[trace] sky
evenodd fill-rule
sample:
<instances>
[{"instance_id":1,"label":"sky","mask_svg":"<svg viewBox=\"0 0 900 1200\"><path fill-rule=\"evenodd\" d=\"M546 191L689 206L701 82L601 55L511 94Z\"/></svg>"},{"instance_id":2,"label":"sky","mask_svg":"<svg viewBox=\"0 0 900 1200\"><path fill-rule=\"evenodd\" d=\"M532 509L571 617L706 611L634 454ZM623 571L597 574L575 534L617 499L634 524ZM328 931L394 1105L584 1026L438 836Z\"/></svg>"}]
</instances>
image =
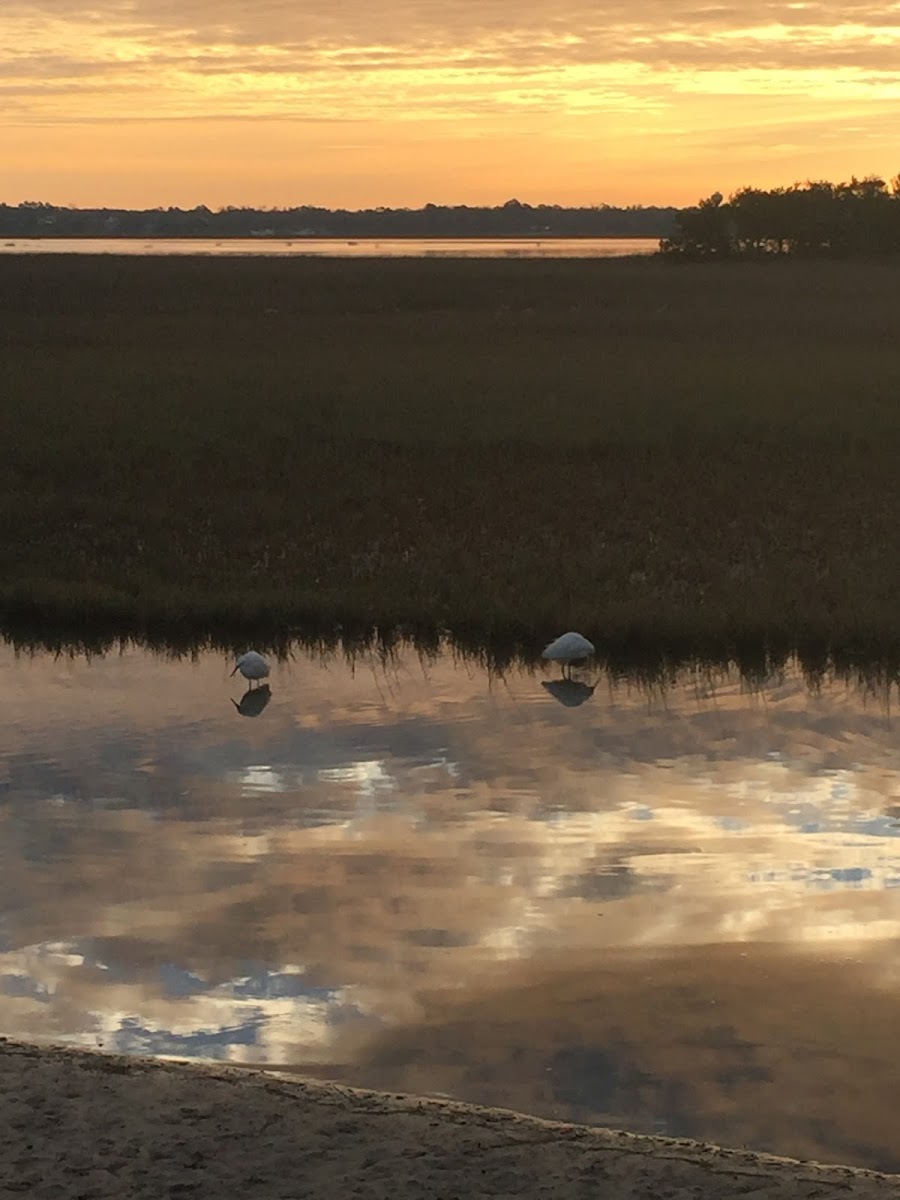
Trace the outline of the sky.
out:
<instances>
[{"instance_id":1,"label":"sky","mask_svg":"<svg viewBox=\"0 0 900 1200\"><path fill-rule=\"evenodd\" d=\"M0 201L137 207L210 205L369 207L501 203L513 197L532 204L688 204L714 191L866 174L897 175L900 164L900 4L852 0L747 1L681 0L220 0L2 0L0 19Z\"/></svg>"}]
</instances>

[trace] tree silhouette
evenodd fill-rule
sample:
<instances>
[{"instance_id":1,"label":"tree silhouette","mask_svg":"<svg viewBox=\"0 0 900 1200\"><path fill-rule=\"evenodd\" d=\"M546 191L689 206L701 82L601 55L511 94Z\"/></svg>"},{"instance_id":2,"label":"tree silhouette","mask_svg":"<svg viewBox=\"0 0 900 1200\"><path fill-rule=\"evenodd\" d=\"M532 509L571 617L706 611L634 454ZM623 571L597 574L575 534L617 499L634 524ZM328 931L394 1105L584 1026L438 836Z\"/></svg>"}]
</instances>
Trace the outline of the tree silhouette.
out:
<instances>
[{"instance_id":1,"label":"tree silhouette","mask_svg":"<svg viewBox=\"0 0 900 1200\"><path fill-rule=\"evenodd\" d=\"M310 236L344 238L442 237L663 237L674 231L678 210L673 206L625 207L599 206L566 208L555 205L531 205L513 199L495 207L443 206L429 203L418 209L374 208L354 211L307 206L279 209L261 209L227 206L214 211L203 205L187 210L175 207L140 210L68 208L32 201L15 206L0 204L0 237L46 237L157 237L206 238L257 237L297 238Z\"/></svg>"},{"instance_id":2,"label":"tree silhouette","mask_svg":"<svg viewBox=\"0 0 900 1200\"><path fill-rule=\"evenodd\" d=\"M900 253L900 175L891 181L890 188L880 177L870 176L858 180L855 176L846 182L813 181L768 191L747 186L733 193L725 204L719 192L678 214L676 233L660 241L660 252L666 257L688 261L746 258L760 259L786 256L809 258L832 257L882 256Z\"/></svg>"}]
</instances>

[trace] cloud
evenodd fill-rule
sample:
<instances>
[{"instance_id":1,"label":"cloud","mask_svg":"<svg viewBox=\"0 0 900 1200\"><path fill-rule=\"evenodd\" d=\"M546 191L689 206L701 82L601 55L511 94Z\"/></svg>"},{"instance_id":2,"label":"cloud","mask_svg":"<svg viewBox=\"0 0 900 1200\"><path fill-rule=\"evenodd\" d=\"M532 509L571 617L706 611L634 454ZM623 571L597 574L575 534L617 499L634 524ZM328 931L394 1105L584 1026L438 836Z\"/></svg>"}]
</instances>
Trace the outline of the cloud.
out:
<instances>
[{"instance_id":1,"label":"cloud","mask_svg":"<svg viewBox=\"0 0 900 1200\"><path fill-rule=\"evenodd\" d=\"M734 155L735 129L758 125L757 141L740 155L769 169L799 148L789 175L832 172L834 159L815 155L836 128L882 123L900 97L900 6L864 0L724 3L699 0L546 0L540 4L519 0L349 0L340 6L263 0L97 0L87 12L79 0L6 0L0 38L0 132L17 187L30 195L52 168L35 166L38 143L23 141L29 131L44 130L44 163L58 154L67 197L111 187L96 173L80 175L72 153L51 148L51 129L122 127L124 122L269 122L272 127L356 124L382 146L347 191L317 193L320 203L357 203L357 189L374 189L368 202L383 203L387 184L404 188L394 201L407 202L411 186L471 200L490 174L503 174L501 192L542 186L551 162L584 192L595 187L585 163L615 163L615 179L630 157L637 177L652 161L658 200L674 200L665 180L684 172L684 147L691 144L707 157L695 188L730 187L730 177L702 175ZM487 172L463 152L433 186L422 179L414 138L426 134L461 143L480 136L496 139ZM845 135L847 170L889 169L891 152L886 130L876 146L861 134ZM183 165L166 174L166 187L191 175L196 144L185 136L170 152ZM306 157L302 180L334 178L335 164ZM233 200L234 178L223 165L221 181L209 187L224 203ZM517 139L532 139L537 168L512 150ZM291 187L285 166L278 194L266 190L267 203L284 200ZM108 161L122 160L123 137L105 143ZM883 157L861 163L855 155L862 144ZM455 190L467 168L472 172L464 194Z\"/></svg>"},{"instance_id":2,"label":"cloud","mask_svg":"<svg viewBox=\"0 0 900 1200\"><path fill-rule=\"evenodd\" d=\"M14 5L7 16L6 80L31 79L39 72L50 82L96 75L111 84L129 75L161 71L160 87L189 96L199 81L215 76L259 80L261 92L279 78L285 87L326 91L345 76L377 85L379 77L394 91L401 77L414 92L417 79L430 91L434 77L454 84L453 106L464 112L466 89L476 97L499 80L512 76L541 81L544 92L564 95L587 69L601 76L627 68L636 87L642 86L641 72L659 75L658 86L664 89L668 76L697 71L762 70L794 76L837 68L861 73L861 85L875 92L899 79L900 8L863 2L774 4L760 0L746 5L681 3L658 0L594 5L567 0L511 7L506 0L456 0L448 4L391 0L337 8L298 6L285 0L264 0L249 7L241 0L99 0L86 21L82 6L72 0L35 0Z\"/></svg>"}]
</instances>

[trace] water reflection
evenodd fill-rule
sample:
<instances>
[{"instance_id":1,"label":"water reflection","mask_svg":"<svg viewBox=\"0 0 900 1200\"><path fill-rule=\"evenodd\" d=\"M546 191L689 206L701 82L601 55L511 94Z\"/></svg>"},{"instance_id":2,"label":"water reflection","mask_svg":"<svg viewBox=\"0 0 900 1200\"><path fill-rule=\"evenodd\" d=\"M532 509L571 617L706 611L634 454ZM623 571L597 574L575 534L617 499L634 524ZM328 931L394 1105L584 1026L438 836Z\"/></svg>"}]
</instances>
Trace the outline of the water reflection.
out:
<instances>
[{"instance_id":1,"label":"water reflection","mask_svg":"<svg viewBox=\"0 0 900 1200\"><path fill-rule=\"evenodd\" d=\"M596 685L589 685L583 681L569 678L542 681L542 687L561 704L567 707L578 707L587 701L594 693Z\"/></svg>"},{"instance_id":2,"label":"water reflection","mask_svg":"<svg viewBox=\"0 0 900 1200\"><path fill-rule=\"evenodd\" d=\"M491 258L605 258L655 254L659 245L658 238L455 238L390 238L349 240L337 238L235 238L222 241L199 238L160 238L153 240L130 238L109 238L89 239L51 238L23 238L1 244L0 252L21 254L76 253L152 256L157 255L288 257Z\"/></svg>"},{"instance_id":3,"label":"water reflection","mask_svg":"<svg viewBox=\"0 0 900 1200\"><path fill-rule=\"evenodd\" d=\"M257 687L250 686L238 702L231 699L239 715L246 717L258 717L266 707L271 699L271 690L269 684L263 684Z\"/></svg>"},{"instance_id":4,"label":"water reflection","mask_svg":"<svg viewBox=\"0 0 900 1200\"><path fill-rule=\"evenodd\" d=\"M900 978L900 756L897 727L883 703L833 683L812 694L792 672L755 694L725 675L654 692L602 678L558 693L541 673L513 672L500 681L461 661L359 661L352 671L337 658L274 663L262 720L237 721L228 699L230 660L213 654L179 662L132 652L86 660L42 655L17 660L7 650L0 744L0 1020L6 1033L140 1051L289 1066L362 1084L451 1095L543 1113L899 1169L892 1124L900 1034L896 992Z\"/></svg>"}]
</instances>

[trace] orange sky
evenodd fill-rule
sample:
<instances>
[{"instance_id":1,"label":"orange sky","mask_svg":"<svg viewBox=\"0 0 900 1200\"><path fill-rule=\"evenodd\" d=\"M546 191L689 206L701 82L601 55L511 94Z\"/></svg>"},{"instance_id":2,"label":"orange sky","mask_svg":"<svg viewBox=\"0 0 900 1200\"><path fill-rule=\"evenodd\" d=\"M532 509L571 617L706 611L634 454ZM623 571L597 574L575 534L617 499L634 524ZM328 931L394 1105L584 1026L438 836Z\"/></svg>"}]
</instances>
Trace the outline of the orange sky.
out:
<instances>
[{"instance_id":1,"label":"orange sky","mask_svg":"<svg viewBox=\"0 0 900 1200\"><path fill-rule=\"evenodd\" d=\"M0 200L89 205L420 205L424 203L500 203L513 196L532 203L690 203L713 190L900 171L900 3L823 0L732 4L725 0L514 0L347 0L329 5L282 0L79 0L4 0L0 20Z\"/></svg>"}]
</instances>

